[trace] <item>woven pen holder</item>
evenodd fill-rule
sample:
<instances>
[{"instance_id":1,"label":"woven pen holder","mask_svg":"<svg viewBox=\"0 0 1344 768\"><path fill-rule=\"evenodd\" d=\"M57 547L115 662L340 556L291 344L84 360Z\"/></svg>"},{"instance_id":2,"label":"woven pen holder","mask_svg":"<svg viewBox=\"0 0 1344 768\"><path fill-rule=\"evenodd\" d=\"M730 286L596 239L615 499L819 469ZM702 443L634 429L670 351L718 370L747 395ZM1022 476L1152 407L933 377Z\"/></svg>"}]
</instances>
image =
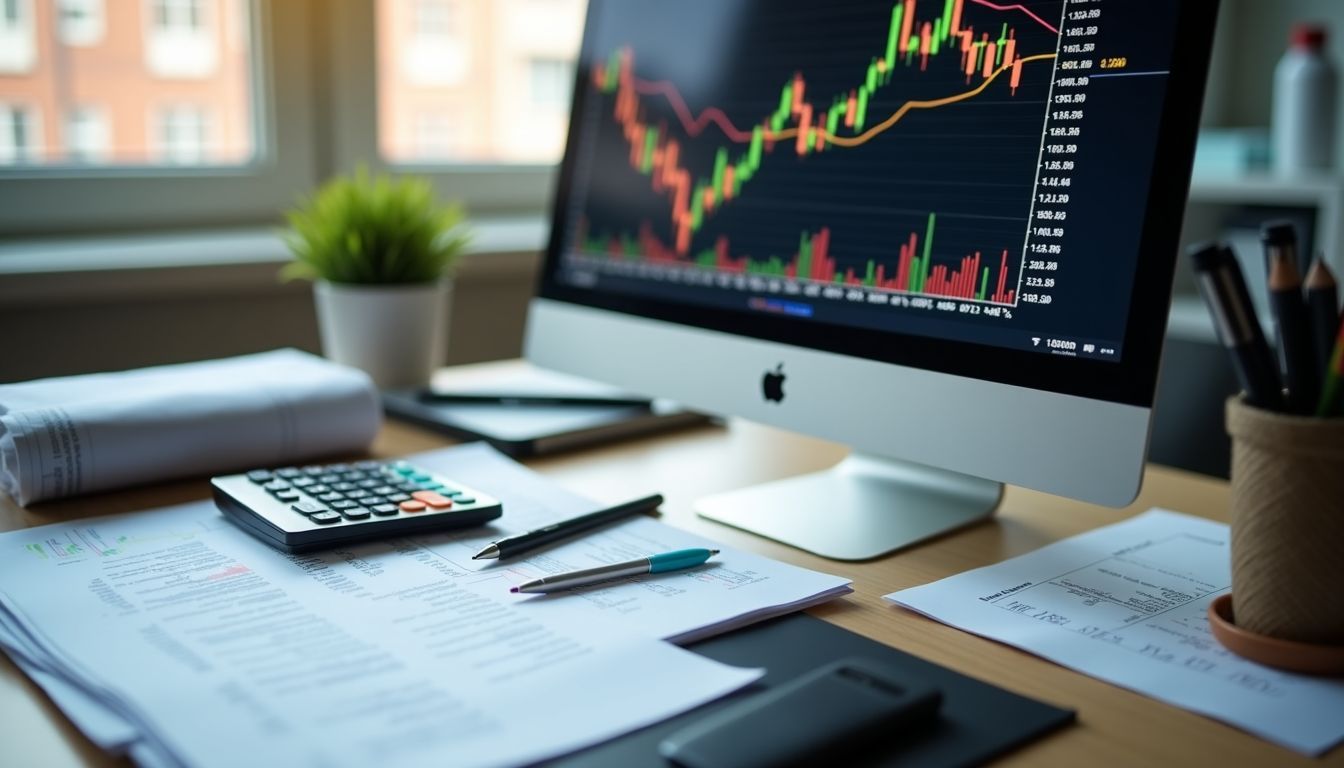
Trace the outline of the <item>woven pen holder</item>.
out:
<instances>
[{"instance_id":1,"label":"woven pen holder","mask_svg":"<svg viewBox=\"0 0 1344 768\"><path fill-rule=\"evenodd\" d=\"M1344 419L1320 419L1276 413L1248 406L1238 398L1230 398L1226 408L1226 427L1232 439L1231 514L1232 600L1237 627L1272 638L1336 646L1344 644Z\"/></svg>"}]
</instances>

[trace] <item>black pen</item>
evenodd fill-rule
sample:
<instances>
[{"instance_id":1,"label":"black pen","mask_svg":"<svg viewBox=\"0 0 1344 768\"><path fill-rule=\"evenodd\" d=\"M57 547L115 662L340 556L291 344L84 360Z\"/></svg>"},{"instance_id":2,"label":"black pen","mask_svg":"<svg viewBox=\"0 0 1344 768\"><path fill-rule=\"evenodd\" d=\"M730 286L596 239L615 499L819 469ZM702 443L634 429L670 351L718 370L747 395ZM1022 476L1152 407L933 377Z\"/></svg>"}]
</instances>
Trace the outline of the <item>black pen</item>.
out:
<instances>
[{"instance_id":1,"label":"black pen","mask_svg":"<svg viewBox=\"0 0 1344 768\"><path fill-rule=\"evenodd\" d=\"M1318 254L1308 272L1304 282L1305 295L1309 313L1319 377L1323 379L1327 374L1340 320L1337 283L1333 275L1324 261L1323 255Z\"/></svg>"},{"instance_id":2,"label":"black pen","mask_svg":"<svg viewBox=\"0 0 1344 768\"><path fill-rule=\"evenodd\" d=\"M1281 385L1275 362L1256 315L1240 269L1232 252L1222 244L1206 244L1192 247L1190 254L1197 276L1199 287L1211 312L1219 338L1232 357L1233 366L1249 404L1270 410L1282 410L1283 404Z\"/></svg>"},{"instance_id":3,"label":"black pen","mask_svg":"<svg viewBox=\"0 0 1344 768\"><path fill-rule=\"evenodd\" d=\"M1310 326L1302 290L1301 272L1298 262L1295 230L1289 223L1271 223L1264 226L1262 237L1266 260L1268 293L1275 323L1279 356L1286 386L1289 411L1300 414L1308 413L1315 407L1319 394L1319 377L1313 351Z\"/></svg>"},{"instance_id":4,"label":"black pen","mask_svg":"<svg viewBox=\"0 0 1344 768\"><path fill-rule=\"evenodd\" d=\"M491 559L512 557L523 552L618 519L654 510L664 501L659 493L646 497L620 504L601 510L565 520L537 529L498 540L488 545L474 555L472 559Z\"/></svg>"},{"instance_id":5,"label":"black pen","mask_svg":"<svg viewBox=\"0 0 1344 768\"><path fill-rule=\"evenodd\" d=\"M506 406L555 406L626 407L650 407L652 401L642 398L626 397L510 394L506 393L458 393L424 390L419 393L419 399L424 402L447 404L482 404Z\"/></svg>"}]
</instances>

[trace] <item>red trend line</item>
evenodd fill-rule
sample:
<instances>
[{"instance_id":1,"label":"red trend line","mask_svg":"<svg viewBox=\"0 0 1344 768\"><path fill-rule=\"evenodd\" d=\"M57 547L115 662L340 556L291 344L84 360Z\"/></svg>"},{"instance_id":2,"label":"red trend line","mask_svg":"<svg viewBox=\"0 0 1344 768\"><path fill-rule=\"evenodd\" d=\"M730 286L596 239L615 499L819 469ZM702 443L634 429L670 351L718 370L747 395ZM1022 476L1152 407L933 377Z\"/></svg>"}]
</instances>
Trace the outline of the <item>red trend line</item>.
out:
<instances>
[{"instance_id":1,"label":"red trend line","mask_svg":"<svg viewBox=\"0 0 1344 768\"><path fill-rule=\"evenodd\" d=\"M692 137L697 137L711 121L716 124L730 140L739 143L745 143L751 140L751 131L743 131L735 126L723 111L715 107L710 107L703 110L698 117L693 118L687 105L674 84L669 81L648 81L635 78L634 85L636 92L647 95L652 94L662 95L673 109L687 134Z\"/></svg>"},{"instance_id":2,"label":"red trend line","mask_svg":"<svg viewBox=\"0 0 1344 768\"><path fill-rule=\"evenodd\" d=\"M1047 22L1035 13L1021 4L1005 5L999 5L994 3L989 0L971 0L971 2L996 10L1002 11L1013 10L1019 10L1026 14L1034 20L1056 35L1059 35L1059 30Z\"/></svg>"}]
</instances>

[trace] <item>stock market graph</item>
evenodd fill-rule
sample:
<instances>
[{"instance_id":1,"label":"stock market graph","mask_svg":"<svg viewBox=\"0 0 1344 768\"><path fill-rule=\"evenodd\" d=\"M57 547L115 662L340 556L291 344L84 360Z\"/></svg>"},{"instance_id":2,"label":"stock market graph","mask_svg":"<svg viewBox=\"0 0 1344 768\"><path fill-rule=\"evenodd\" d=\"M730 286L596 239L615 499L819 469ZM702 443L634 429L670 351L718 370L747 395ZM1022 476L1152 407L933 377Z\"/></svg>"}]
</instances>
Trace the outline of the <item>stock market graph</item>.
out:
<instances>
[{"instance_id":1,"label":"stock market graph","mask_svg":"<svg viewBox=\"0 0 1344 768\"><path fill-rule=\"evenodd\" d=\"M584 61L585 87L569 211L564 271L573 284L756 312L775 312L833 323L1118 359L1147 180L1171 42L1146 36L1145 19L1171 10L1140 0L914 0L820 3L789 0L710 0L673 4L634 0L604 5Z\"/></svg>"}]
</instances>

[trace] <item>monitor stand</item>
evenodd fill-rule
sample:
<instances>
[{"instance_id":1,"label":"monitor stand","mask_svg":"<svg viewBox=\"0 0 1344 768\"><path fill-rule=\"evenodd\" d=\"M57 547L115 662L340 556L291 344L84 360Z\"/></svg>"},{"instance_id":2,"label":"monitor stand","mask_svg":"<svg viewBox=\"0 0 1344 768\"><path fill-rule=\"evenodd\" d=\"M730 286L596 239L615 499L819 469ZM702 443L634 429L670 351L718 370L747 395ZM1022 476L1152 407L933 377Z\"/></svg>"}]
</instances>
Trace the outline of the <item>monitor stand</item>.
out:
<instances>
[{"instance_id":1,"label":"monitor stand","mask_svg":"<svg viewBox=\"0 0 1344 768\"><path fill-rule=\"evenodd\" d=\"M830 469L703 498L694 504L699 515L832 559L852 561L875 558L990 517L1002 496L1002 483L950 471L863 454L854 453Z\"/></svg>"}]
</instances>

